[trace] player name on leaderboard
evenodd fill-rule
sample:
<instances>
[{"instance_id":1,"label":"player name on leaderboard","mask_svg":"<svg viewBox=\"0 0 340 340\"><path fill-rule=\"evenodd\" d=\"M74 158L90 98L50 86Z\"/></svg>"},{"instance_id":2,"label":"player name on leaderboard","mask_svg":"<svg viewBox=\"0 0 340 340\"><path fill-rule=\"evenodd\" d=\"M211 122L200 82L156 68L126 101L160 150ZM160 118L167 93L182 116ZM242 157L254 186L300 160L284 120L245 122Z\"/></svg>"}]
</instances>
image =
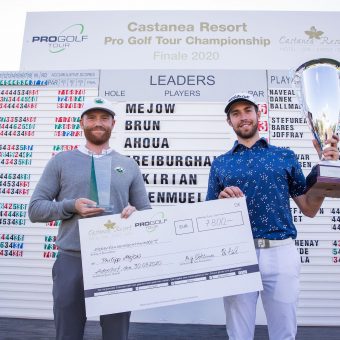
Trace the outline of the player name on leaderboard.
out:
<instances>
[{"instance_id":1,"label":"player name on leaderboard","mask_svg":"<svg viewBox=\"0 0 340 340\"><path fill-rule=\"evenodd\" d=\"M305 119L302 115L297 97L290 85L291 79L288 71L241 71L215 70L203 75L196 71L182 71L171 76L168 71L160 72L157 78L154 71L144 70L134 71L134 82L129 82L131 70L89 71L44 71L6 72L0 73L0 260L10 282L4 290L26 291L27 285L36 285L35 293L26 292L33 300L37 291L49 301L45 308L50 313L50 269L58 253L55 241L60 221L33 224L29 221L27 211L29 200L48 160L59 152L76 149L85 140L80 125L80 114L85 98L101 95L115 103L116 123L110 144L113 148L136 161L141 169L152 206L192 203L205 200L209 170L214 159L231 148L235 139L232 129L227 125L224 110L226 97L239 90L252 92L258 101L261 114L259 125L260 135L275 145L294 150L306 176L318 161L318 157L312 145L312 136ZM292 200L291 211L299 235L295 242L302 264L300 315L307 315L304 310L310 299L319 296L327 300L340 293L340 205L338 199L326 199L317 217L313 219L305 217ZM159 83L153 79L191 79L183 85L177 82ZM323 322L332 324L336 317L336 312L334 315ZM238 81L236 85L227 79L235 79L236 72ZM327 282L327 287L322 286L321 282ZM196 83L195 79L205 80Z\"/></svg>"}]
</instances>

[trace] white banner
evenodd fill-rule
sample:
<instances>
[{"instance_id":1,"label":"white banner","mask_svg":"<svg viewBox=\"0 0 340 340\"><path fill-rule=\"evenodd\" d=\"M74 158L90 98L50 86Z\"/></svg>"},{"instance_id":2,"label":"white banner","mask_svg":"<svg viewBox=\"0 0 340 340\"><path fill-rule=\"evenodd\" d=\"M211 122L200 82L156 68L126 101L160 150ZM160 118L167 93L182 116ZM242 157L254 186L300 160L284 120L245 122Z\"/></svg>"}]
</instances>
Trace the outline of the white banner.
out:
<instances>
[{"instance_id":1,"label":"white banner","mask_svg":"<svg viewBox=\"0 0 340 340\"><path fill-rule=\"evenodd\" d=\"M28 13L22 51L21 69L58 69L62 68L75 69L97 68L106 69L138 68L177 69L187 68L196 69L290 69L298 66L307 60L321 57L338 58L340 51L340 42L338 34L340 30L339 12L296 12L250 11L98 11L96 12L44 12Z\"/></svg>"}]
</instances>

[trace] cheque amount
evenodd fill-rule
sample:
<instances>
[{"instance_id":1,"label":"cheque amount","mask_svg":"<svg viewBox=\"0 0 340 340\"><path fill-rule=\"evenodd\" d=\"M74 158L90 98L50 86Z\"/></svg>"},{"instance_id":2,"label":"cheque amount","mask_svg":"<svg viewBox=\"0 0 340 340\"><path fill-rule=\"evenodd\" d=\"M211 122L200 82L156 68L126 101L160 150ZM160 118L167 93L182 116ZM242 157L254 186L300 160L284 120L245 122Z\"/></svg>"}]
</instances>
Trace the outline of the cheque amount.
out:
<instances>
[{"instance_id":1,"label":"cheque amount","mask_svg":"<svg viewBox=\"0 0 340 340\"><path fill-rule=\"evenodd\" d=\"M213 230L214 229L232 227L243 225L244 223L242 216L242 213L239 211L235 211L237 212L234 212L222 214L211 216L201 217L197 218L197 222L198 230L201 231Z\"/></svg>"}]
</instances>

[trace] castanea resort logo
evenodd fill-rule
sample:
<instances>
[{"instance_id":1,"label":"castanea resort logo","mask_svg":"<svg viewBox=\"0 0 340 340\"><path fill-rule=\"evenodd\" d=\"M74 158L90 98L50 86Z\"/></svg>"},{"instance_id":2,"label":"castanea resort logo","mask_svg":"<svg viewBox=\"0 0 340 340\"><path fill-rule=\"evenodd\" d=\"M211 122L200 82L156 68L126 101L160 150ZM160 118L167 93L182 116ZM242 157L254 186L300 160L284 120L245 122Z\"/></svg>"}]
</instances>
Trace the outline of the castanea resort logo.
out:
<instances>
[{"instance_id":1,"label":"castanea resort logo","mask_svg":"<svg viewBox=\"0 0 340 340\"><path fill-rule=\"evenodd\" d=\"M64 29L56 35L36 35L32 37L32 43L36 44L38 43L47 44L49 49L49 53L59 53L64 51L74 45L82 43L88 39L88 36L84 34L85 28L83 24L72 24Z\"/></svg>"},{"instance_id":2,"label":"castanea resort logo","mask_svg":"<svg viewBox=\"0 0 340 340\"><path fill-rule=\"evenodd\" d=\"M157 229L160 224L162 224L166 223L167 219L166 220L164 212L158 212L148 220L144 221L140 221L135 223L135 227L144 227L146 231L151 232L155 231Z\"/></svg>"},{"instance_id":3,"label":"castanea resort logo","mask_svg":"<svg viewBox=\"0 0 340 340\"><path fill-rule=\"evenodd\" d=\"M337 36L337 38L330 36L318 27L313 25L308 28L304 30L300 36L292 36L284 35L279 38L279 44L287 46L317 46L332 47L336 47L340 46L340 40Z\"/></svg>"},{"instance_id":4,"label":"castanea resort logo","mask_svg":"<svg viewBox=\"0 0 340 340\"><path fill-rule=\"evenodd\" d=\"M325 32L320 31L315 28L315 26L312 26L309 30L305 31L305 34L311 39L320 39L321 37L324 33Z\"/></svg>"},{"instance_id":5,"label":"castanea resort logo","mask_svg":"<svg viewBox=\"0 0 340 340\"><path fill-rule=\"evenodd\" d=\"M116 232L126 232L131 231L132 227L131 225L124 226L124 225L122 226L112 221L110 220L112 219L108 219L103 225L104 227L105 228L101 230L105 233L106 232L111 232L109 233Z\"/></svg>"},{"instance_id":6,"label":"castanea resort logo","mask_svg":"<svg viewBox=\"0 0 340 340\"><path fill-rule=\"evenodd\" d=\"M132 230L132 225L120 225L110 219L107 219L100 227L91 229L88 232L88 236L92 239L109 237L111 235L116 234L114 235L125 234L130 233Z\"/></svg>"},{"instance_id":7,"label":"castanea resort logo","mask_svg":"<svg viewBox=\"0 0 340 340\"><path fill-rule=\"evenodd\" d=\"M116 227L117 227L116 223L114 222L113 222L109 219L105 224L104 222L104 227L105 225L106 229L110 229L112 230Z\"/></svg>"}]
</instances>

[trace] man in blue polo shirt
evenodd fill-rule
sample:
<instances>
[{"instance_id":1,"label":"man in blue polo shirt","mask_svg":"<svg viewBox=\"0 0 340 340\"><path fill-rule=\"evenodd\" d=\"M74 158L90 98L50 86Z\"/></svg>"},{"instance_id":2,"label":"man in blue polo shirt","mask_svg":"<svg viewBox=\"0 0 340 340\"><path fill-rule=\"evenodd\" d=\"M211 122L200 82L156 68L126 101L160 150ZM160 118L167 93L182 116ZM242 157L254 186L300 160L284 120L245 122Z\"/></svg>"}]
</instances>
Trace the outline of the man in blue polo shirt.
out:
<instances>
[{"instance_id":1,"label":"man in blue polo shirt","mask_svg":"<svg viewBox=\"0 0 340 340\"><path fill-rule=\"evenodd\" d=\"M206 200L210 200L246 196L247 205L264 289L260 292L267 319L270 340L282 340L295 339L297 327L296 316L296 308L299 290L300 260L293 241L297 234L291 215L289 198L291 197L305 216L315 217L325 197L318 197L305 192L306 182L300 166L293 151L271 145L264 139L260 138L258 130L258 122L260 115L257 104L252 96L247 93L238 93L230 98L225 109L228 124L232 127L237 136L237 140L231 150L215 159L210 170L208 189ZM230 340L250 340L254 337L256 306L259 292L224 297L227 330ZM334 136L328 141L331 146L323 150L324 159L339 159L339 153L337 149L338 136Z\"/></svg>"}]
</instances>

